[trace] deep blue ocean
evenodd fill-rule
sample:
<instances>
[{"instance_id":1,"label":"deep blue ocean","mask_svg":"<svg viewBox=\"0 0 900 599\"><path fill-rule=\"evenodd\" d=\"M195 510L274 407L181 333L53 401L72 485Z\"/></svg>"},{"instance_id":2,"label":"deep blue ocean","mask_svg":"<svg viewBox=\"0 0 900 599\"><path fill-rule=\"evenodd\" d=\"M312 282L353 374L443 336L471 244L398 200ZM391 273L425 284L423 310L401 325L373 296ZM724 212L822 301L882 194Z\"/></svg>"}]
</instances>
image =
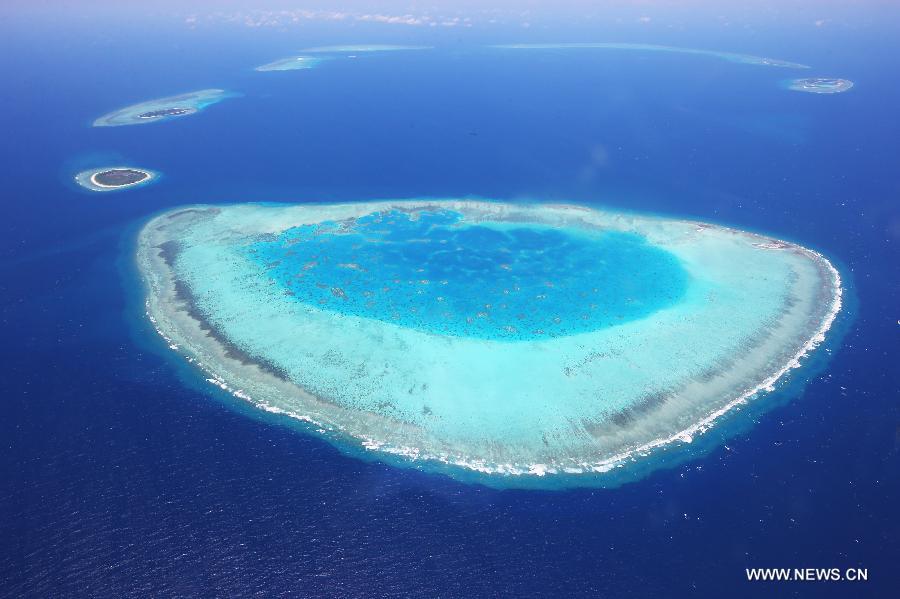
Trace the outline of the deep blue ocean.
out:
<instances>
[{"instance_id":1,"label":"deep blue ocean","mask_svg":"<svg viewBox=\"0 0 900 599\"><path fill-rule=\"evenodd\" d=\"M596 596L888 596L897 590L900 549L900 381L898 265L900 174L900 42L887 36L848 30L825 39L788 35L676 35L622 39L545 30L528 38L522 31L390 38L383 29L315 29L269 34L229 27L190 30L181 26L103 28L82 21L18 27L0 22L0 182L0 318L3 366L0 428L0 596L113 596ZM709 452L617 488L552 491L500 490L345 455L328 443L220 395L167 350L143 317L141 291L131 260L135 233L150 215L187 203L346 201L429 196L561 201L696 218L767 233L817 249L835 261L847 283L847 307L828 343L766 409L746 410L733 434L712 430ZM788 92L779 84L795 72L696 56L604 51L501 52L482 44L549 40L659 43L755 54L811 64L800 76L840 76L857 83L851 92L829 96ZM138 101L212 86L242 93L195 116L140 127L90 128L95 117ZM303 72L255 73L253 67L315 45L369 42L430 43L436 50L335 60ZM163 172L160 182L118 194L91 194L70 183L77 170L122 162ZM748 583L745 567L863 567L870 573L868 583Z\"/></svg>"}]
</instances>

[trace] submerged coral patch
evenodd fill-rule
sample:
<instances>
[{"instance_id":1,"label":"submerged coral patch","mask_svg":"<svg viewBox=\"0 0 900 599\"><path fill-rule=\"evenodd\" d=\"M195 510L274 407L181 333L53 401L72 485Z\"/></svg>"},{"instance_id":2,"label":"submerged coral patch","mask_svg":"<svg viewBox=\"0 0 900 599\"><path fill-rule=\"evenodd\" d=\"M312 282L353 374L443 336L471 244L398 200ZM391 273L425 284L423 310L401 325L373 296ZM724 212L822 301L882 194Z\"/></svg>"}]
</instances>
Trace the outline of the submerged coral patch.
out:
<instances>
[{"instance_id":1,"label":"submerged coral patch","mask_svg":"<svg viewBox=\"0 0 900 599\"><path fill-rule=\"evenodd\" d=\"M847 79L831 78L805 78L791 80L786 84L789 90L820 94L831 94L845 92L853 87L853 82Z\"/></svg>"},{"instance_id":2,"label":"submerged coral patch","mask_svg":"<svg viewBox=\"0 0 900 599\"><path fill-rule=\"evenodd\" d=\"M637 235L619 232L581 232L530 224L524 226L502 223L465 224L461 213L450 211L423 211L414 215L396 210L372 214L355 220L353 224L330 222L294 227L273 238L247 245L243 255L268 271L268 276L299 302L348 315L371 318L437 334L488 339L524 339L575 334L617 325L646 316L677 301L685 291L687 274L672 254L653 246Z\"/></svg>"}]
</instances>

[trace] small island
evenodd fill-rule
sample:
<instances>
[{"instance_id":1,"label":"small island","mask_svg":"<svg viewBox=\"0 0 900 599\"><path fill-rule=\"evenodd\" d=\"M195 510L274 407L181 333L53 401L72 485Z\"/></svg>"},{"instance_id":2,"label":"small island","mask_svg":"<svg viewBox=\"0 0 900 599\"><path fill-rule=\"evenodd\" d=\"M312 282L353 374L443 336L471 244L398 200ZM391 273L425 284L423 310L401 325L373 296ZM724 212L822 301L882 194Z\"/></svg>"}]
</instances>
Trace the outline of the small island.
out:
<instances>
[{"instance_id":1,"label":"small island","mask_svg":"<svg viewBox=\"0 0 900 599\"><path fill-rule=\"evenodd\" d=\"M101 127L122 126L160 122L172 119L195 114L210 106L235 95L220 89L207 89L189 93L156 99L125 107L107 114L95 120L92 126Z\"/></svg>"},{"instance_id":2,"label":"small island","mask_svg":"<svg viewBox=\"0 0 900 599\"><path fill-rule=\"evenodd\" d=\"M106 167L82 171L75 176L75 181L81 186L92 191L98 191L102 192L115 191L140 186L152 182L158 178L158 174L148 170L124 166Z\"/></svg>"},{"instance_id":3,"label":"small island","mask_svg":"<svg viewBox=\"0 0 900 599\"><path fill-rule=\"evenodd\" d=\"M791 80L787 84L787 88L793 91L820 94L831 94L845 92L851 89L854 85L852 81L846 79L834 78L804 78Z\"/></svg>"}]
</instances>

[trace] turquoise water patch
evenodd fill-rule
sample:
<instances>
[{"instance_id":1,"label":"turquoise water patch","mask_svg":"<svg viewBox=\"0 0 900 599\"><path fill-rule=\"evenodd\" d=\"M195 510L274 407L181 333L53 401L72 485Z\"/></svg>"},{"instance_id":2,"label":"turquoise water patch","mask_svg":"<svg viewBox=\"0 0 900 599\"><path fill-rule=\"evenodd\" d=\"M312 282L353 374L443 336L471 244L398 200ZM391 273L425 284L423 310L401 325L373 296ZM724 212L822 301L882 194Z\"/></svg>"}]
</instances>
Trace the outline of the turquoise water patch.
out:
<instances>
[{"instance_id":1,"label":"turquoise water patch","mask_svg":"<svg viewBox=\"0 0 900 599\"><path fill-rule=\"evenodd\" d=\"M294 301L346 315L375 319L441 335L511 341L574 335L637 320L679 301L686 289L689 277L674 254L650 244L640 235L615 231L588 232L579 230L498 222L465 224L461 214L448 210L409 213L393 210L346 221L297 226L247 245L243 253L266 271Z\"/></svg>"}]
</instances>

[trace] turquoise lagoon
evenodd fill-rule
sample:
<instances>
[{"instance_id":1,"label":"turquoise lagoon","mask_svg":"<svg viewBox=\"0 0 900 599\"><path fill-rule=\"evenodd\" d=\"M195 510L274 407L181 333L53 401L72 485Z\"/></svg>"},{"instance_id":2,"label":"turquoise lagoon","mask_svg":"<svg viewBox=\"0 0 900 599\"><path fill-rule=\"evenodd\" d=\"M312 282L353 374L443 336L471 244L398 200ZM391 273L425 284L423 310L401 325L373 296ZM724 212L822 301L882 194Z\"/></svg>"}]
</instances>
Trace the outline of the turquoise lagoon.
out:
<instances>
[{"instance_id":1,"label":"turquoise lagoon","mask_svg":"<svg viewBox=\"0 0 900 599\"><path fill-rule=\"evenodd\" d=\"M138 264L147 286L147 312L160 334L215 385L263 409L304 421L331 440L440 471L526 477L601 473L636 462L671 444L689 443L730 410L765 393L823 339L841 305L840 275L822 255L793 244L716 225L559 205L516 205L479 201L425 200L334 205L271 205L193 206L164 213L144 226L138 242Z\"/></svg>"},{"instance_id":2,"label":"turquoise lagoon","mask_svg":"<svg viewBox=\"0 0 900 599\"><path fill-rule=\"evenodd\" d=\"M297 302L333 310L345 315L379 320L435 334L486 339L533 339L581 333L641 318L677 301L685 293L687 274L673 255L653 246L637 235L618 232L595 233L560 229L534 224L527 227L502 223L463 225L461 213L448 211L412 214L395 210L359 218L351 226L333 221L291 228L270 240L263 240L247 246L243 255L262 269Z\"/></svg>"}]
</instances>

